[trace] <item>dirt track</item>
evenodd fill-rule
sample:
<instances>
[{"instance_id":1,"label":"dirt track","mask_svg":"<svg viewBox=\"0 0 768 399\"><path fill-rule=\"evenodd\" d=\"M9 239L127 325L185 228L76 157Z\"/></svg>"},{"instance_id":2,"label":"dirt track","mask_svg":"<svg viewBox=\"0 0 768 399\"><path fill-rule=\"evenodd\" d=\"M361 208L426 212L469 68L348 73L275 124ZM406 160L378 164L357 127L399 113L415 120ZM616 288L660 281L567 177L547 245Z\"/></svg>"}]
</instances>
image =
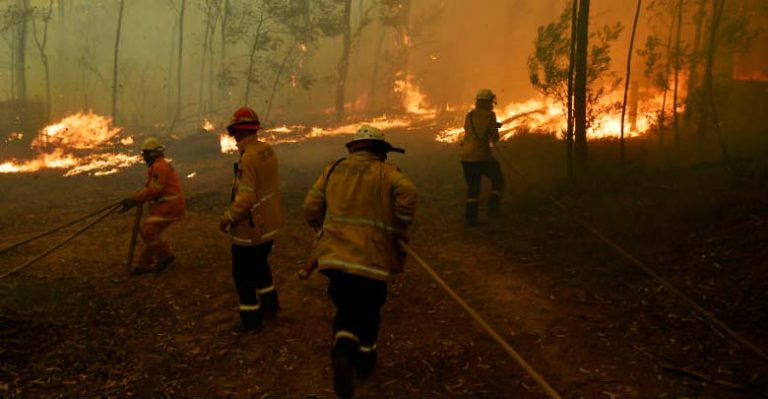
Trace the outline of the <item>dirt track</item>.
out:
<instances>
[{"instance_id":1,"label":"dirt track","mask_svg":"<svg viewBox=\"0 0 768 399\"><path fill-rule=\"evenodd\" d=\"M260 334L236 334L237 300L230 278L228 240L217 232L217 219L227 200L232 156L197 156L168 149L182 175L196 170L196 178L184 181L189 199L187 218L172 228L168 237L177 253L178 266L164 274L121 280L131 216L114 216L51 257L19 275L0 282L0 397L148 396L185 397L331 397L329 359L331 306L325 295L325 279L315 275L307 284L294 277L308 250L312 234L301 219L300 201L325 163L344 155L342 138L331 138L278 147L288 224L275 246L272 259L284 312ZM412 237L414 248L567 398L682 397L717 398L756 398L757 361L748 353L726 342L651 281L583 232L546 201L531 195L509 171L506 215L501 222L470 230L462 229L464 189L460 168L452 147L432 142L425 133L392 134L392 140L408 148L408 155L391 159L415 180L422 196ZM393 285L383 314L380 367L372 379L359 387L359 398L451 397L542 398L533 382L413 263ZM55 174L0 176L1 243L9 243L105 203L143 183L144 169L139 165L116 176L60 178ZM688 271L703 265L681 258L661 241L638 243L629 248L671 274L673 280L707 306L714 305L727 277L707 270L689 280ZM544 179L563 170L555 160L560 147L532 156L522 142L505 147L505 152ZM723 307L725 321L766 349L765 319L749 320L753 313ZM49 245L54 239L0 257L3 271ZM739 235L765 234L765 228L758 225L734 232ZM764 254L750 252L740 264L757 264ZM725 382L751 387L747 390L724 387Z\"/></svg>"}]
</instances>

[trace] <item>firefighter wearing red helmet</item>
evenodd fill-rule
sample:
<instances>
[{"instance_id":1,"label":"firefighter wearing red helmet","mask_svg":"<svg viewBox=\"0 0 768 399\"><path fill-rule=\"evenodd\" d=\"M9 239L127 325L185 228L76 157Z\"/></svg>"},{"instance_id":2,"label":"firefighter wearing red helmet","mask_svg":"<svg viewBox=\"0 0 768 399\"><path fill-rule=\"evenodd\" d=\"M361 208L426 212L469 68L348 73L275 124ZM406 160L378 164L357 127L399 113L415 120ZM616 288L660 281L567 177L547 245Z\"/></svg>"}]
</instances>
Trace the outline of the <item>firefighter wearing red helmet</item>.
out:
<instances>
[{"instance_id":1,"label":"firefighter wearing red helmet","mask_svg":"<svg viewBox=\"0 0 768 399\"><path fill-rule=\"evenodd\" d=\"M257 132L260 128L259 118L255 111L246 106L237 110L227 128L229 134L235 138L239 153L239 159L235 166L235 175L233 183L231 201L220 221L220 230L229 234L231 240L232 263L234 283L240 299L240 314L243 330L256 330L261 328L263 316L274 317L279 309L277 292L274 286L268 258L272 248L274 239L283 224L283 218L278 177L278 162L274 151L270 145L258 140Z\"/></svg>"}]
</instances>

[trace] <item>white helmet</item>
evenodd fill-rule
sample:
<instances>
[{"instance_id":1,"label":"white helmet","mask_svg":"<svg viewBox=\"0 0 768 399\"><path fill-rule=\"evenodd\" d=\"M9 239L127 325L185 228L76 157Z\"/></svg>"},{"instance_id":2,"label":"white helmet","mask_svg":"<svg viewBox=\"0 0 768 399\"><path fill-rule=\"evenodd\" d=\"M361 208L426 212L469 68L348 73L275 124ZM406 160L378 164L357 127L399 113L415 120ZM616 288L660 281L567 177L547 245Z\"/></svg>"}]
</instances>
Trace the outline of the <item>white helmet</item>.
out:
<instances>
[{"instance_id":1,"label":"white helmet","mask_svg":"<svg viewBox=\"0 0 768 399\"><path fill-rule=\"evenodd\" d=\"M394 147L388 142L387 142L383 131L373 126L365 124L360 127L355 134L352 140L345 144L348 148L354 143L363 141L380 142L386 147L386 151L391 152L405 153L403 149Z\"/></svg>"},{"instance_id":2,"label":"white helmet","mask_svg":"<svg viewBox=\"0 0 768 399\"><path fill-rule=\"evenodd\" d=\"M493 100L497 97L496 96L490 89L481 89L477 92L476 99L477 100Z\"/></svg>"}]
</instances>

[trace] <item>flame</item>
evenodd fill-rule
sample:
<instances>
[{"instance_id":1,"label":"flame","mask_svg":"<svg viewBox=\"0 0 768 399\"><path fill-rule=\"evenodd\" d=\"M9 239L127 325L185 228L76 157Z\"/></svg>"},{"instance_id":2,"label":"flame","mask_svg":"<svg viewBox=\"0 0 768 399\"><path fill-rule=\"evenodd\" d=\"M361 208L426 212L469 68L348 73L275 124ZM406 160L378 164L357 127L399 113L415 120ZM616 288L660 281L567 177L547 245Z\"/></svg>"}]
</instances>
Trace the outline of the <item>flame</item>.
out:
<instances>
[{"instance_id":1,"label":"flame","mask_svg":"<svg viewBox=\"0 0 768 399\"><path fill-rule=\"evenodd\" d=\"M90 149L109 142L114 137L120 133L120 128L111 127L112 119L95 114L90 111L87 114L79 113L66 117L59 122L45 127L42 131L32 142L32 146L36 148L45 147L50 145L71 147L77 149Z\"/></svg>"},{"instance_id":2,"label":"flame","mask_svg":"<svg viewBox=\"0 0 768 399\"><path fill-rule=\"evenodd\" d=\"M13 132L9 134L5 140L5 143L8 143L14 141L18 141L22 139L24 135L23 133L19 132Z\"/></svg>"},{"instance_id":3,"label":"flame","mask_svg":"<svg viewBox=\"0 0 768 399\"><path fill-rule=\"evenodd\" d=\"M211 121L206 118L203 122L201 127L204 131L211 132L215 130L215 126L214 125Z\"/></svg>"},{"instance_id":4,"label":"flame","mask_svg":"<svg viewBox=\"0 0 768 399\"><path fill-rule=\"evenodd\" d=\"M197 173L198 172L192 172L188 174L187 173L186 178L191 179L195 177L196 177Z\"/></svg>"},{"instance_id":5,"label":"flame","mask_svg":"<svg viewBox=\"0 0 768 399\"><path fill-rule=\"evenodd\" d=\"M65 117L61 121L44 127L32 141L31 147L38 151L37 157L30 160L11 159L0 163L0 173L29 173L47 169L68 169L63 176L70 176L86 173L98 176L115 173L122 168L128 167L140 161L140 156L110 151L116 147L132 145L134 139L130 136L120 137L121 129L113 126L111 118L98 115L90 111L86 113L81 112Z\"/></svg>"},{"instance_id":6,"label":"flame","mask_svg":"<svg viewBox=\"0 0 768 399\"><path fill-rule=\"evenodd\" d=\"M225 133L219 133L220 150L222 154L231 153L237 152L237 144L235 138Z\"/></svg>"},{"instance_id":7,"label":"flame","mask_svg":"<svg viewBox=\"0 0 768 399\"><path fill-rule=\"evenodd\" d=\"M496 111L497 119L504 124L499 130L501 140L507 140L519 133L524 131L537 133L554 134L564 132L567 124L567 118L561 105L548 98L538 97L522 102L512 103L502 107ZM641 135L649 130L658 116L662 100L662 95L657 93L640 93L645 98L639 103L636 122L634 126L630 126L629 109L625 118L625 137L635 137ZM596 116L587 132L589 139L615 138L620 136L621 120L621 109L611 109ZM464 133L463 127L451 127L440 132L435 139L440 142L453 143L461 140ZM604 98L604 104L615 103L623 93L618 91ZM683 110L682 104L679 111Z\"/></svg>"},{"instance_id":8,"label":"flame","mask_svg":"<svg viewBox=\"0 0 768 399\"><path fill-rule=\"evenodd\" d=\"M394 92L402 94L404 109L410 114L432 117L436 115L436 109L428 107L426 96L417 85L413 84L413 76L409 75L404 79L395 80L395 85Z\"/></svg>"},{"instance_id":9,"label":"flame","mask_svg":"<svg viewBox=\"0 0 768 399\"><path fill-rule=\"evenodd\" d=\"M739 81L763 82L768 82L768 73L760 71L759 72L743 73L734 73L733 79Z\"/></svg>"}]
</instances>

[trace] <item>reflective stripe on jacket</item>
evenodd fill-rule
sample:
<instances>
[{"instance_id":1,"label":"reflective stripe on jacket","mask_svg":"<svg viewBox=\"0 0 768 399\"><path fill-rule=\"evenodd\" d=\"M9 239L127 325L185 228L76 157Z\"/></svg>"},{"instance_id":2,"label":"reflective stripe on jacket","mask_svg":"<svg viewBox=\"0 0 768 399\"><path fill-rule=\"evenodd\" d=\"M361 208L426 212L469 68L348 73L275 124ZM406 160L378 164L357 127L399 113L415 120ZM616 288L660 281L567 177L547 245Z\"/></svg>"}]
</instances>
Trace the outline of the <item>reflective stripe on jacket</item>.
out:
<instances>
[{"instance_id":1,"label":"reflective stripe on jacket","mask_svg":"<svg viewBox=\"0 0 768 399\"><path fill-rule=\"evenodd\" d=\"M244 246L255 246L274 239L283 224L283 218L278 177L278 161L273 149L269 144L259 141L255 135L244 138L237 144L240 152L240 158L235 167L235 177L233 183L231 203L225 213L225 217L232 221L230 232L230 237L233 244Z\"/></svg>"},{"instance_id":2,"label":"reflective stripe on jacket","mask_svg":"<svg viewBox=\"0 0 768 399\"><path fill-rule=\"evenodd\" d=\"M486 161L492 159L493 155L490 147L490 143L496 143L499 139L498 126L494 112L482 109L474 109L465 116L464 135L461 143L460 156L462 161L467 162L473 162Z\"/></svg>"},{"instance_id":3,"label":"reflective stripe on jacket","mask_svg":"<svg viewBox=\"0 0 768 399\"><path fill-rule=\"evenodd\" d=\"M181 189L180 179L172 165L161 156L153 161L148 170L148 175L147 182L144 189L134 194L133 199L139 203L149 202L149 210L147 218L145 219L145 223L174 221L182 218L185 212L185 203Z\"/></svg>"},{"instance_id":4,"label":"reflective stripe on jacket","mask_svg":"<svg viewBox=\"0 0 768 399\"><path fill-rule=\"evenodd\" d=\"M304 212L307 223L319 230L312 254L318 261L319 271L331 269L378 280L387 280L403 270L403 266L397 255L397 239L403 235L413 220L417 198L416 188L412 181L393 165L381 161L372 152L354 152L348 159L328 165L309 191L304 202Z\"/></svg>"}]
</instances>

